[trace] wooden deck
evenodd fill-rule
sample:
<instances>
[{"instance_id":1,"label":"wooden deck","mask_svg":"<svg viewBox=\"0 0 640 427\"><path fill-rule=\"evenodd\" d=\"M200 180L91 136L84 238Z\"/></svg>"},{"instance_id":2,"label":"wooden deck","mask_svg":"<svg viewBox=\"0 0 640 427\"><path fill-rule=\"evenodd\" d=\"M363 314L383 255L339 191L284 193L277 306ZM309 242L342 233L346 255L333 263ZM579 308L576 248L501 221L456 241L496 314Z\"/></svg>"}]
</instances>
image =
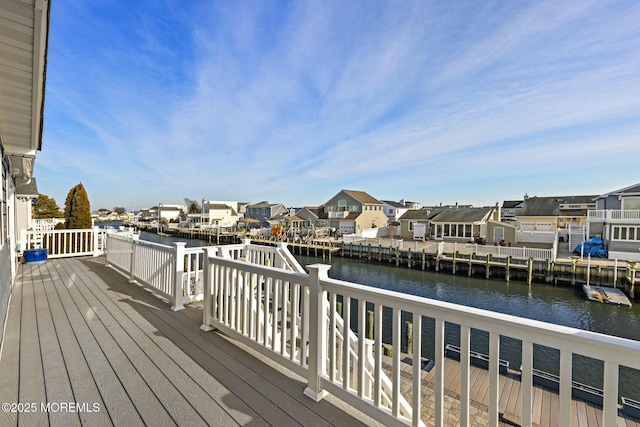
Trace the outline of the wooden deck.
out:
<instances>
[{"instance_id":1,"label":"wooden deck","mask_svg":"<svg viewBox=\"0 0 640 427\"><path fill-rule=\"evenodd\" d=\"M167 302L147 289L127 282L126 278L104 265L104 258L49 259L45 264L21 265L12 294L4 342L0 356L0 403L20 403L19 411L0 411L0 426L69 426L76 425L99 426L175 425L184 426L268 425L341 426L376 425L373 421L330 396L317 404L303 394L304 380L250 352L221 333L200 331L202 315L199 307L189 306L181 312L172 312ZM488 378L485 371L472 367L471 416L472 425L487 425ZM458 426L460 370L459 362L445 358L446 384L446 426ZM500 409L504 414L505 425L518 425L520 383L516 374L500 378L501 395ZM534 421L540 426L557 425L558 395L536 387L534 391ZM580 426L598 426L601 409L583 402L573 401L574 424ZM423 412L427 426L433 423L433 372L423 374ZM640 427L637 421L619 417L619 425ZM403 382L410 388L410 370ZM403 394L410 395L412 390L404 390Z\"/></svg>"},{"instance_id":2,"label":"wooden deck","mask_svg":"<svg viewBox=\"0 0 640 427\"><path fill-rule=\"evenodd\" d=\"M169 310L169 304L139 286L130 284L123 276L105 267L103 258L67 259L51 259L40 265L21 265L12 294L4 343L0 357L0 402L21 403L20 412L0 411L0 426L110 426L149 426L316 425L354 426L371 424L364 416L346 413L331 399L317 403L302 394L306 383L260 361L218 333L200 331L201 311L194 306L175 313ZM71 410L63 406L70 402L79 404Z\"/></svg>"}]
</instances>

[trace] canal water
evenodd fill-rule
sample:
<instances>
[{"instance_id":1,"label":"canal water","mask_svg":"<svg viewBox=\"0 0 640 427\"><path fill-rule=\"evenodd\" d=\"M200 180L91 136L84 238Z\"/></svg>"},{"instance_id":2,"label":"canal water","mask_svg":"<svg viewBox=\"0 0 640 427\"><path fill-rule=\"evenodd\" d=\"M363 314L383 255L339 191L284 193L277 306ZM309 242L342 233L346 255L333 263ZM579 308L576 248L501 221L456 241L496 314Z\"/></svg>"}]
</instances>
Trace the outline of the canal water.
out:
<instances>
[{"instance_id":1,"label":"canal water","mask_svg":"<svg viewBox=\"0 0 640 427\"><path fill-rule=\"evenodd\" d=\"M486 279L400 267L386 263L378 263L338 257L328 258L295 255L303 266L316 263L330 263L329 277L371 286L482 309L640 341L640 304L635 304L631 307L621 307L587 301L580 287L535 283L531 285L517 281L508 282L498 279ZM573 380L600 388L602 383L603 362L580 356L574 355ZM534 345L534 367L555 374L559 372L559 351ZM620 395L640 400L640 372L622 367L620 373ZM500 357L510 362L510 367L518 369L520 365L521 341L502 337ZM434 322L427 319L423 323L423 357L433 357L433 346ZM176 239L143 232L140 239L171 245L173 241L187 241L187 246L205 246L207 242L185 239ZM471 343L474 351L488 354L488 334L473 329ZM445 342L459 345L459 327L447 324L445 328ZM390 322L384 322L383 341L391 343ZM352 305L352 313L356 313L357 307ZM388 311L383 318L391 319ZM351 324L357 324L354 316ZM403 335L406 327L403 321Z\"/></svg>"}]
</instances>

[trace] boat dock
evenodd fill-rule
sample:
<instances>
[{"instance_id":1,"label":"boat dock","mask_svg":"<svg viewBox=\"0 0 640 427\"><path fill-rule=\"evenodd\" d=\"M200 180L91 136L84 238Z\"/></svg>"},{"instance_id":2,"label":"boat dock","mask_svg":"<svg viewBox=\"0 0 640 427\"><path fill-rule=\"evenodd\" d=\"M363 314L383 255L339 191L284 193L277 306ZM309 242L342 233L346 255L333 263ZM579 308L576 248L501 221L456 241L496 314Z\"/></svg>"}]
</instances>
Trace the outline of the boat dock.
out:
<instances>
[{"instance_id":1,"label":"boat dock","mask_svg":"<svg viewBox=\"0 0 640 427\"><path fill-rule=\"evenodd\" d=\"M606 288L598 286L583 285L583 289L586 296L589 300L602 303L620 305L627 306L631 306L631 303L625 294L620 289L614 288Z\"/></svg>"}]
</instances>

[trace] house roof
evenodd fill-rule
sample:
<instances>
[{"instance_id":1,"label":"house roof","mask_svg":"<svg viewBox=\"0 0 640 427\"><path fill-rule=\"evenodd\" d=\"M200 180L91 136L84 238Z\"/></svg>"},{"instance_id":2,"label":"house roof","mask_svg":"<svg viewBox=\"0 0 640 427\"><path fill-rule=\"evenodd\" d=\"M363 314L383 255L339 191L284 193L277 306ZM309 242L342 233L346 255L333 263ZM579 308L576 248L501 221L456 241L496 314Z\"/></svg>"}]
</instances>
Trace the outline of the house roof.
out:
<instances>
[{"instance_id":1,"label":"house roof","mask_svg":"<svg viewBox=\"0 0 640 427\"><path fill-rule=\"evenodd\" d=\"M311 215L309 216L314 216L318 218L319 220L324 214L326 219L326 215L324 212L323 206L306 206L301 209L301 210L296 212L296 214L305 214L305 212L309 212Z\"/></svg>"},{"instance_id":2,"label":"house roof","mask_svg":"<svg viewBox=\"0 0 640 427\"><path fill-rule=\"evenodd\" d=\"M511 200L509 201L503 201L502 208L511 209L516 208L523 203L523 200Z\"/></svg>"},{"instance_id":3,"label":"house roof","mask_svg":"<svg viewBox=\"0 0 640 427\"><path fill-rule=\"evenodd\" d=\"M607 193L603 195L599 196L599 198L604 198L610 195L614 195L635 194L640 194L640 183L639 183L624 188Z\"/></svg>"},{"instance_id":4,"label":"house roof","mask_svg":"<svg viewBox=\"0 0 640 427\"><path fill-rule=\"evenodd\" d=\"M0 70L2 74L2 97L0 97L0 121L2 125L2 143L6 155L35 157L36 151L41 149L42 141L46 72L50 10L50 2L21 2L3 2L0 6L0 19L3 23L3 30L0 36ZM27 173L22 173L21 178L30 178L31 170L27 169Z\"/></svg>"},{"instance_id":5,"label":"house roof","mask_svg":"<svg viewBox=\"0 0 640 427\"><path fill-rule=\"evenodd\" d=\"M248 205L249 208L270 208L274 206L283 205L280 203L271 203L267 201L262 201L257 203Z\"/></svg>"},{"instance_id":6,"label":"house roof","mask_svg":"<svg viewBox=\"0 0 640 427\"><path fill-rule=\"evenodd\" d=\"M385 200L382 200L383 203L387 204L396 208L406 208L408 207L398 202Z\"/></svg>"},{"instance_id":7,"label":"house roof","mask_svg":"<svg viewBox=\"0 0 640 427\"><path fill-rule=\"evenodd\" d=\"M432 219L433 222L448 223L470 223L485 220L492 210L494 208L488 207L480 207L478 208L468 207L451 208L442 210L436 215Z\"/></svg>"},{"instance_id":8,"label":"house roof","mask_svg":"<svg viewBox=\"0 0 640 427\"><path fill-rule=\"evenodd\" d=\"M367 204L378 204L382 205L383 203L379 200L371 196L367 193L363 191L345 190L341 190L345 193L362 203Z\"/></svg>"},{"instance_id":9,"label":"house roof","mask_svg":"<svg viewBox=\"0 0 640 427\"><path fill-rule=\"evenodd\" d=\"M560 204L575 204L592 203L599 196L590 195L588 196L564 196L542 197L530 197L525 200L521 209L517 212L517 216L560 216ZM570 210L563 210L563 214L568 213ZM578 211L584 213L582 209Z\"/></svg>"},{"instance_id":10,"label":"house roof","mask_svg":"<svg viewBox=\"0 0 640 427\"><path fill-rule=\"evenodd\" d=\"M421 209L413 210L409 210L402 215L398 220L429 220L431 219L443 210L443 208L423 208Z\"/></svg>"}]
</instances>

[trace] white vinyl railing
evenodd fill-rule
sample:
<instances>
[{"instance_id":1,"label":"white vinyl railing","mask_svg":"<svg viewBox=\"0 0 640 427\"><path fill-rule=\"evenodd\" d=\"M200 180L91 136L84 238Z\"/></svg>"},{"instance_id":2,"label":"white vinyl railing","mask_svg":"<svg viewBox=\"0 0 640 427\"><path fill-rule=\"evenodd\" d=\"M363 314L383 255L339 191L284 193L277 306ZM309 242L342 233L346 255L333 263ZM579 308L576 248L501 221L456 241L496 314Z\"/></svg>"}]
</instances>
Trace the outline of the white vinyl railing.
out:
<instances>
[{"instance_id":1,"label":"white vinyl railing","mask_svg":"<svg viewBox=\"0 0 640 427\"><path fill-rule=\"evenodd\" d=\"M588 219L591 220L640 220L640 210L588 210Z\"/></svg>"},{"instance_id":2,"label":"white vinyl railing","mask_svg":"<svg viewBox=\"0 0 640 427\"><path fill-rule=\"evenodd\" d=\"M201 265L202 248L186 249L184 242L177 242L170 246L140 240L138 235L126 236L114 234L107 234L106 265L115 269L128 277L130 282L136 282L152 288L167 298L172 304L172 310L177 311L185 308L183 304L196 300L202 294L202 282L198 283L201 273L198 269Z\"/></svg>"},{"instance_id":3,"label":"white vinyl railing","mask_svg":"<svg viewBox=\"0 0 640 427\"><path fill-rule=\"evenodd\" d=\"M601 425L617 425L619 368L624 366L640 370L640 343L633 341L385 290L328 278L330 266L318 264L308 266L309 274L287 271L269 266L250 263L243 259L221 256L223 249L208 248L204 261L204 283L203 330L219 329L307 379L306 395L318 401L329 393L387 425L421 425L427 418L421 400L423 387L435 387L435 426L442 426L447 415L444 403L446 394L444 365L446 337L445 323L458 326L460 333L460 426L469 426L471 380L470 375L471 329L485 331L488 335L489 350L488 359L489 370L488 409L489 425L498 426L500 393L500 340L505 336L521 341L522 376L521 413L523 426L532 426L534 344L560 351L559 402L558 425L571 425L573 355L581 355L602 361L604 365L603 409ZM401 320L407 316L413 319L412 380L401 377ZM422 384L422 344L425 339L434 342L435 386ZM383 365L383 326L392 328L390 341L394 349L391 366ZM365 311L372 307L374 312L374 336L371 340L356 331L366 331ZM435 322L435 336L424 337L421 328L424 322ZM337 304L342 301L343 317L338 313ZM343 336L355 337L345 346Z\"/></svg>"},{"instance_id":4,"label":"white vinyl railing","mask_svg":"<svg viewBox=\"0 0 640 427\"><path fill-rule=\"evenodd\" d=\"M136 282L151 287L166 297L171 302L173 311L182 310L185 304L203 299L203 271L205 247L187 248L185 242L176 242L171 246L142 241L135 235L128 236L114 233L107 233L107 266L113 267L128 277L130 282ZM220 252L224 257L241 260L258 265L271 265L283 270L303 272L303 268L287 249L284 243L275 247L252 245L248 239L243 245L231 245L220 247Z\"/></svg>"},{"instance_id":5,"label":"white vinyl railing","mask_svg":"<svg viewBox=\"0 0 640 427\"><path fill-rule=\"evenodd\" d=\"M441 242L439 252L460 252L465 253L488 254L505 257L510 256L517 259L527 259L531 258L535 260L555 260L554 249L547 249L520 247L494 246L488 245L466 244Z\"/></svg>"},{"instance_id":6,"label":"white vinyl railing","mask_svg":"<svg viewBox=\"0 0 640 427\"><path fill-rule=\"evenodd\" d=\"M106 231L95 227L94 229L76 229L54 230L46 230L34 231L30 230L22 231L21 244L21 250L39 248L47 249L47 258L55 258L77 256L98 256L104 254L104 242Z\"/></svg>"}]
</instances>

